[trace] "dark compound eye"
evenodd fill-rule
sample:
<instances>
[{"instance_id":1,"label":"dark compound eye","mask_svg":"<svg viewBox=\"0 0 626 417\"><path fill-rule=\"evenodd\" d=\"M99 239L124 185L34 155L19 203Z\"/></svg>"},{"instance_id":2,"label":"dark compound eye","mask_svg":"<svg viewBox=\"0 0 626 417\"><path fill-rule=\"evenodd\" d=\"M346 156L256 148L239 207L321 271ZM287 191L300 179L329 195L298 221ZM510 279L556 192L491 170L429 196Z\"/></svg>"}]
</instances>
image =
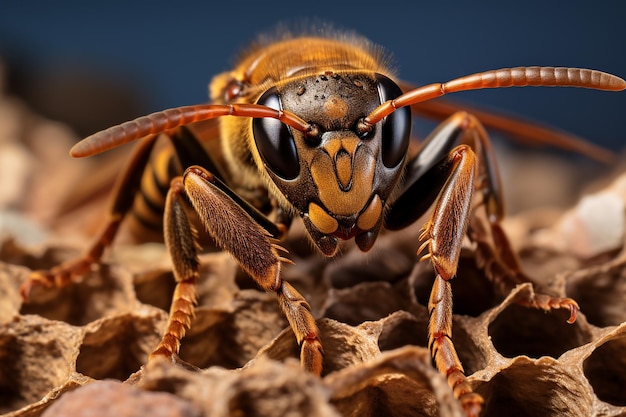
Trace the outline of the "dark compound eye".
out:
<instances>
[{"instance_id":1,"label":"dark compound eye","mask_svg":"<svg viewBox=\"0 0 626 417\"><path fill-rule=\"evenodd\" d=\"M223 93L224 95L224 100L227 102L234 100L242 95L244 91L245 85L240 81L235 79L231 79L225 88Z\"/></svg>"},{"instance_id":2,"label":"dark compound eye","mask_svg":"<svg viewBox=\"0 0 626 417\"><path fill-rule=\"evenodd\" d=\"M270 170L280 177L287 180L295 179L301 171L294 139L288 126L276 119L268 118L257 118L253 120L253 133L257 148L264 162ZM260 97L257 103L278 110L282 110L281 100L275 88L271 88Z\"/></svg>"},{"instance_id":3,"label":"dark compound eye","mask_svg":"<svg viewBox=\"0 0 626 417\"><path fill-rule=\"evenodd\" d=\"M406 154L409 145L411 125L411 116L410 107L406 106L396 110L388 116L382 122L382 160L384 165L389 168L395 167L402 162ZM388 100L397 98L402 92L398 85L386 76L380 74L376 74L380 99L382 103Z\"/></svg>"}]
</instances>

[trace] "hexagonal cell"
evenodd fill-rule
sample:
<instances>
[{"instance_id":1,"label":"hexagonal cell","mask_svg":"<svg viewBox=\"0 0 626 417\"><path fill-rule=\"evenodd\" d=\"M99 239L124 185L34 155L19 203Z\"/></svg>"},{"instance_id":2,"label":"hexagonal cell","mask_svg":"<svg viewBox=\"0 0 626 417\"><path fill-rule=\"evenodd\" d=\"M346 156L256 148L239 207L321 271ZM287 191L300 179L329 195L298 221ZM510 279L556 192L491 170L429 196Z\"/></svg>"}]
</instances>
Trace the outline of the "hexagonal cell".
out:
<instances>
[{"instance_id":1,"label":"hexagonal cell","mask_svg":"<svg viewBox=\"0 0 626 417\"><path fill-rule=\"evenodd\" d=\"M598 398L602 401L617 406L626 406L626 333L607 341L595 349L591 355L584 361L583 366L584 373Z\"/></svg>"},{"instance_id":2,"label":"hexagonal cell","mask_svg":"<svg viewBox=\"0 0 626 417\"><path fill-rule=\"evenodd\" d=\"M429 318L425 307L423 311L413 314L403 311L399 311L381 320L383 328L378 340L379 347L382 352L409 346L420 346L424 348L428 348L428 324ZM471 325L455 317L453 327L453 341L457 352L467 376L487 366L487 355L474 342L474 338L467 333L474 330L477 323L471 321Z\"/></svg>"},{"instance_id":3,"label":"hexagonal cell","mask_svg":"<svg viewBox=\"0 0 626 417\"><path fill-rule=\"evenodd\" d=\"M333 288L343 289L367 282L383 281L394 283L408 276L418 259L415 253L418 247L414 248L406 243L407 232L390 232L383 235L370 252L364 253L354 247L352 242L349 250L342 256L335 259L327 267L324 275ZM413 244L417 243L416 233L413 237Z\"/></svg>"},{"instance_id":4,"label":"hexagonal cell","mask_svg":"<svg viewBox=\"0 0 626 417\"><path fill-rule=\"evenodd\" d=\"M257 289L239 291L235 280L240 268L232 256L224 252L217 252L200 255L201 262L197 284L197 304L190 328L181 343L180 358L192 365L202 368L215 365L231 369L241 367L254 356L259 348L267 343L289 324L280 312L275 294L267 294ZM169 312L176 283L171 270L161 269L144 272L136 268L134 276L134 284L138 299L142 302ZM256 286L251 278L245 278Z\"/></svg>"},{"instance_id":5,"label":"hexagonal cell","mask_svg":"<svg viewBox=\"0 0 626 417\"><path fill-rule=\"evenodd\" d=\"M488 331L495 349L502 355L509 358L524 355L534 358L538 358L542 356L549 356L557 358L567 351L590 341L590 336L579 322L572 324L566 322L569 317L569 311L561 309L548 312L538 309L524 307L517 304L510 304L489 324Z\"/></svg>"},{"instance_id":6,"label":"hexagonal cell","mask_svg":"<svg viewBox=\"0 0 626 417\"><path fill-rule=\"evenodd\" d=\"M268 343L289 325L286 319L280 310L275 295L254 290L245 290L237 293L229 308L218 308L198 307L189 332L182 342L180 354L181 359L201 368L216 365L231 369L237 368L242 366L256 355L259 349Z\"/></svg>"},{"instance_id":7,"label":"hexagonal cell","mask_svg":"<svg viewBox=\"0 0 626 417\"><path fill-rule=\"evenodd\" d=\"M195 316L192 320L190 329L181 342L179 357L186 362L199 368L206 368L210 366L219 366L228 369L234 369L242 365L240 359L243 355L240 346L233 344L233 334L231 313L227 311L203 308L196 308Z\"/></svg>"},{"instance_id":8,"label":"hexagonal cell","mask_svg":"<svg viewBox=\"0 0 626 417\"><path fill-rule=\"evenodd\" d=\"M360 366L352 366L331 374L324 378L324 382L331 389L331 403L345 416L383 416L458 417L462 415L459 403L453 399L453 395L443 376L432 367L428 350L416 347L406 347L386 352L381 355Z\"/></svg>"},{"instance_id":9,"label":"hexagonal cell","mask_svg":"<svg viewBox=\"0 0 626 417\"><path fill-rule=\"evenodd\" d=\"M593 398L589 393L583 381L577 379L553 359L545 357L535 361L525 357L518 357L506 367L498 371L489 381L478 386L475 390L485 398L485 404L481 416L486 417L506 416L517 417L570 417L589 416L593 415Z\"/></svg>"},{"instance_id":10,"label":"hexagonal cell","mask_svg":"<svg viewBox=\"0 0 626 417\"><path fill-rule=\"evenodd\" d=\"M151 308L142 315L129 313L102 319L92 323L85 328L85 334L76 363L76 370L82 374L97 379L113 378L123 381L147 362L148 356L156 347L160 340L159 323L165 319L165 315L161 311Z\"/></svg>"},{"instance_id":11,"label":"hexagonal cell","mask_svg":"<svg viewBox=\"0 0 626 417\"><path fill-rule=\"evenodd\" d=\"M73 283L62 288L47 288L35 286L31 292L28 302L23 304L20 310L20 314L36 314L49 319L63 321L73 325L81 326L106 316L128 311L135 303L135 297L130 282L130 276L124 269L116 266L112 267L102 263L96 271L82 278L80 282Z\"/></svg>"},{"instance_id":12,"label":"hexagonal cell","mask_svg":"<svg viewBox=\"0 0 626 417\"><path fill-rule=\"evenodd\" d=\"M172 297L176 286L176 282L172 271L154 271L136 275L133 280L133 284L137 299L141 302L161 309L168 312L172 301Z\"/></svg>"},{"instance_id":13,"label":"hexagonal cell","mask_svg":"<svg viewBox=\"0 0 626 417\"><path fill-rule=\"evenodd\" d=\"M228 306L233 298L233 294L239 289L235 284L235 275L238 268L236 263L229 254L223 252L200 255L200 262L199 277L197 281L197 294L198 306L203 307L217 308ZM175 278L170 268L149 269L144 266L140 269L137 265L133 278L133 283L138 300L144 303L160 308L165 311L169 311L176 284ZM169 256L165 251L162 256ZM148 246L147 251L152 250Z\"/></svg>"},{"instance_id":14,"label":"hexagonal cell","mask_svg":"<svg viewBox=\"0 0 626 417\"><path fill-rule=\"evenodd\" d=\"M48 393L67 382L73 369L81 331L64 323L51 321L35 316L22 316L10 323L0 325L0 413L5 413L16 410L41 400Z\"/></svg>"},{"instance_id":15,"label":"hexagonal cell","mask_svg":"<svg viewBox=\"0 0 626 417\"><path fill-rule=\"evenodd\" d=\"M377 341L382 328L382 322L370 322L354 327L329 319L321 319L317 322L324 351L322 376L356 364L360 364L373 359L380 354ZM281 362L291 358L300 360L300 349L292 330L287 328L259 351L253 362L257 361L260 357L267 357Z\"/></svg>"},{"instance_id":16,"label":"hexagonal cell","mask_svg":"<svg viewBox=\"0 0 626 417\"><path fill-rule=\"evenodd\" d=\"M604 327L618 325L626 321L626 310L623 306L623 301L626 297L626 270L623 265L608 268L601 267L577 272L567 283L567 293L579 303L581 310L589 322L599 327Z\"/></svg>"},{"instance_id":17,"label":"hexagonal cell","mask_svg":"<svg viewBox=\"0 0 626 417\"><path fill-rule=\"evenodd\" d=\"M410 301L406 291L403 293L387 282L364 282L352 287L339 290L331 290L324 314L325 317L334 319L350 325L357 325L366 321L372 321L380 319L399 310L408 310ZM363 303L363 300L371 300L371 302Z\"/></svg>"},{"instance_id":18,"label":"hexagonal cell","mask_svg":"<svg viewBox=\"0 0 626 417\"><path fill-rule=\"evenodd\" d=\"M481 327L483 323L477 319L465 317L453 317L452 339L460 361L464 369L466 375L470 375L487 367L489 362L492 347L487 340L482 338L483 330Z\"/></svg>"},{"instance_id":19,"label":"hexagonal cell","mask_svg":"<svg viewBox=\"0 0 626 417\"><path fill-rule=\"evenodd\" d=\"M450 281L453 293L453 313L476 317L496 305L499 300L494 289L494 284L486 277L484 272L476 266L473 251L463 251L459 263L457 275ZM435 276L432 265L424 262L416 266L410 278L418 301L421 305L427 306Z\"/></svg>"},{"instance_id":20,"label":"hexagonal cell","mask_svg":"<svg viewBox=\"0 0 626 417\"><path fill-rule=\"evenodd\" d=\"M427 347L428 343L428 315L425 310L418 318L412 314L404 311L399 311L390 315L383 320L383 328L378 340L378 344L381 351L391 350L409 345Z\"/></svg>"},{"instance_id":21,"label":"hexagonal cell","mask_svg":"<svg viewBox=\"0 0 626 417\"><path fill-rule=\"evenodd\" d=\"M382 329L382 323L378 322L367 322L355 327L349 326L343 323L327 319L323 319L318 322L320 330L320 338L322 342L324 350L323 375L325 375L355 365L369 362L380 355L380 350L378 346L378 338Z\"/></svg>"},{"instance_id":22,"label":"hexagonal cell","mask_svg":"<svg viewBox=\"0 0 626 417\"><path fill-rule=\"evenodd\" d=\"M343 416L400 416L433 417L441 415L438 411L427 381L416 381L403 375L395 374L390 374L369 380L361 389L350 396L333 402ZM421 398L420 404L411 403L406 400L412 397Z\"/></svg>"}]
</instances>

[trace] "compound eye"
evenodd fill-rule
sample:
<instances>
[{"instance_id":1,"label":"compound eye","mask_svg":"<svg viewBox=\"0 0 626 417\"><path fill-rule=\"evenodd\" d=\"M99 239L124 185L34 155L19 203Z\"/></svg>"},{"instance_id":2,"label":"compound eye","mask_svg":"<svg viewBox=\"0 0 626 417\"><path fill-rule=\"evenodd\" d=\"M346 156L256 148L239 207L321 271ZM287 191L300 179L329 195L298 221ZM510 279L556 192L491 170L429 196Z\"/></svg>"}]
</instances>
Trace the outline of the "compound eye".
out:
<instances>
[{"instance_id":1,"label":"compound eye","mask_svg":"<svg viewBox=\"0 0 626 417\"><path fill-rule=\"evenodd\" d=\"M411 125L411 116L410 107L406 106L396 110L388 116L382 122L382 159L383 163L387 168L391 168L395 167L402 162L406 154L409 145ZM387 77L381 74L376 74L376 78L378 82L378 90L381 103L391 99L395 99L403 93L396 83Z\"/></svg>"},{"instance_id":2,"label":"compound eye","mask_svg":"<svg viewBox=\"0 0 626 417\"><path fill-rule=\"evenodd\" d=\"M230 102L243 95L244 91L244 84L240 81L236 79L231 79L228 83L224 90L224 99L226 102Z\"/></svg>"},{"instance_id":3,"label":"compound eye","mask_svg":"<svg viewBox=\"0 0 626 417\"><path fill-rule=\"evenodd\" d=\"M300 167L295 142L289 127L276 119L270 118L257 118L253 120L253 133L257 148L263 161L273 173L286 180L294 179L299 175ZM278 110L282 110L281 100L275 88L271 88L262 95L256 103Z\"/></svg>"}]
</instances>

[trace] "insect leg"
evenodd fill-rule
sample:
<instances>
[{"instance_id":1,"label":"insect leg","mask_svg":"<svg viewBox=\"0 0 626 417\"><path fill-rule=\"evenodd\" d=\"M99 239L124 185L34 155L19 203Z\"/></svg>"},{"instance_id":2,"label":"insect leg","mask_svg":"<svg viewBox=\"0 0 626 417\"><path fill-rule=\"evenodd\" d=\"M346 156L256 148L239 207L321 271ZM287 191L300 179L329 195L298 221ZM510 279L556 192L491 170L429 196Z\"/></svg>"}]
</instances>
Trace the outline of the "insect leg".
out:
<instances>
[{"instance_id":1,"label":"insect leg","mask_svg":"<svg viewBox=\"0 0 626 417\"><path fill-rule=\"evenodd\" d=\"M170 358L179 352L180 342L189 328L193 317L196 300L196 283L198 276L199 263L197 254L199 249L194 231L185 212L184 189L182 177L176 177L171 183L166 199L164 217L164 232L165 242L171 256L176 284L170 309L168 321L165 332L158 346L149 357L162 356Z\"/></svg>"},{"instance_id":2,"label":"insect leg","mask_svg":"<svg viewBox=\"0 0 626 417\"><path fill-rule=\"evenodd\" d=\"M500 223L504 215L504 207L501 184L495 156L487 133L478 119L471 114L459 111L442 123L424 142L418 154L407 164L406 179L400 194L393 203L385 219L386 228L394 230L403 228L416 221L433 204L450 172L451 166L446 154L459 144L468 144L478 156L477 173L475 187L481 197L487 216L486 222L477 216L470 216L468 236L477 244L477 262L503 294L508 294L517 284L533 281L522 272L518 259ZM574 322L578 306L575 301L569 298L561 298L535 293L531 298L515 300L520 304L545 310L564 308L570 310L569 322Z\"/></svg>"},{"instance_id":3,"label":"insect leg","mask_svg":"<svg viewBox=\"0 0 626 417\"><path fill-rule=\"evenodd\" d=\"M489 279L499 286L502 293L507 294L517 285L528 282L533 283L533 287L537 287L533 279L524 273L504 231L499 223L489 223L490 234L492 241L487 240L489 232L485 231L480 218L471 219L470 234L471 239L476 242L476 254L477 264L486 272ZM575 300L566 297L562 298L536 292L532 292L522 297L515 298L513 301L523 306L549 311L555 309L568 309L571 314L567 321L570 325L576 321L579 306Z\"/></svg>"},{"instance_id":4,"label":"insect leg","mask_svg":"<svg viewBox=\"0 0 626 417\"><path fill-rule=\"evenodd\" d=\"M47 287L59 287L69 284L73 280L89 272L91 265L99 261L103 254L105 248L110 245L118 230L123 217L132 207L134 195L139 187L142 174L148 162L157 137L153 136L143 139L136 147L134 153L122 174L117 179L108 213L108 217L103 227L88 250L81 256L47 270L33 271L19 289L23 298L27 299L33 286L40 285Z\"/></svg>"},{"instance_id":5,"label":"insect leg","mask_svg":"<svg viewBox=\"0 0 626 417\"><path fill-rule=\"evenodd\" d=\"M523 273L518 259L500 223L504 215L504 206L495 155L492 149L488 135L481 122L473 115L466 113L459 113L464 120L463 126L467 137L463 142L469 144L477 153L479 157L478 172L476 188L482 196L482 203L485 207L487 216L486 221L478 216L471 216L468 235L476 244L477 259L479 266L483 268L489 277L500 289L503 294L508 294L517 284L534 281ZM570 310L569 324L574 322L579 308L577 303L571 298L554 297L544 294L534 293L527 298L520 298L515 302L528 307L538 308L548 311L552 309L566 309ZM482 227L482 222L488 223Z\"/></svg>"},{"instance_id":6,"label":"insect leg","mask_svg":"<svg viewBox=\"0 0 626 417\"><path fill-rule=\"evenodd\" d=\"M459 145L443 160L443 165L450 168L449 175L435 206L432 216L423 228L420 238L429 249L426 258L430 258L436 273L436 277L429 300L428 309L430 317L429 330L429 347L438 370L447 377L448 383L468 415L477 417L484 399L478 394L473 392L468 382L452 341L452 289L449 281L455 276L462 244L471 210L471 206L476 160L475 154L468 145Z\"/></svg>"},{"instance_id":7,"label":"insect leg","mask_svg":"<svg viewBox=\"0 0 626 417\"><path fill-rule=\"evenodd\" d=\"M473 392L467 381L452 340L452 293L450 281L456 273L462 242L470 215L476 165L476 155L468 145L459 143L467 142L465 128L468 116L464 113L457 113L443 123L427 138L419 152L407 165L406 178L400 194L387 213L385 226L390 229L401 229L416 221L436 201L431 219L427 222L420 237L424 242L419 252L427 245L430 252L425 256L430 258L437 274L431 292L428 307L430 317L429 332L429 348L439 371L446 376L449 384L468 415L475 416L479 414L483 400L481 396Z\"/></svg>"},{"instance_id":8,"label":"insect leg","mask_svg":"<svg viewBox=\"0 0 626 417\"><path fill-rule=\"evenodd\" d=\"M213 175L199 166L192 166L186 170L183 179L185 192L206 229L220 247L232 254L238 261L242 267L264 291L272 291L277 293L280 306L291 326L301 347L301 361L303 368L319 375L322 369L322 349L318 329L307 302L291 285L281 279L280 274L282 263L291 261L280 256L278 251L283 249L275 243L274 237L230 194L225 186Z\"/></svg>"}]
</instances>

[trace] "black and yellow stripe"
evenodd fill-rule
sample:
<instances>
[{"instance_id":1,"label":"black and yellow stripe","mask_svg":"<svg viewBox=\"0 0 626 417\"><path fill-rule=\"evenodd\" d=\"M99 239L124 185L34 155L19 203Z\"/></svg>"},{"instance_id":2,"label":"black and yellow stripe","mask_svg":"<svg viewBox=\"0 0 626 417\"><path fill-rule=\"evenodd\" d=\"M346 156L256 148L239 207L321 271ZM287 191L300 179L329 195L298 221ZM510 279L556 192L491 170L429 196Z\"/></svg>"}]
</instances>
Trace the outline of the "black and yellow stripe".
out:
<instances>
[{"instance_id":1,"label":"black and yellow stripe","mask_svg":"<svg viewBox=\"0 0 626 417\"><path fill-rule=\"evenodd\" d=\"M163 232L163 218L166 196L169 189L171 180L182 173L178 163L174 150L171 146L165 146L155 152L142 175L139 189L134 198L129 225L131 232L136 239L141 241L162 240Z\"/></svg>"},{"instance_id":2,"label":"black and yellow stripe","mask_svg":"<svg viewBox=\"0 0 626 417\"><path fill-rule=\"evenodd\" d=\"M132 215L128 217L129 230L136 241L163 241L163 220L165 201L172 180L183 173L183 167L194 165L201 165L213 172L218 178L224 178L221 168L215 163L213 158L204 147L205 143L199 139L185 126L168 135L163 135L159 140L165 142L155 147L149 161L141 175L140 185L135 194L131 211Z\"/></svg>"}]
</instances>

